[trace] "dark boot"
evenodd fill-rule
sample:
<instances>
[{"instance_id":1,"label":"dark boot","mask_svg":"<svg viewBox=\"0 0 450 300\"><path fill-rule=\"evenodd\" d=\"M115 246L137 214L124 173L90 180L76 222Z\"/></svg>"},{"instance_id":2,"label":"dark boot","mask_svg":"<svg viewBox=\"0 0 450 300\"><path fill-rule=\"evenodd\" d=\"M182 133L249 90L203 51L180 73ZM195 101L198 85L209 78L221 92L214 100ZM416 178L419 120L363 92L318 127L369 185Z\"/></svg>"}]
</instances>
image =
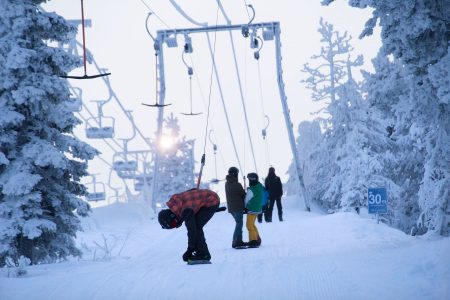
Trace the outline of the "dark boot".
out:
<instances>
[{"instance_id":1,"label":"dark boot","mask_svg":"<svg viewBox=\"0 0 450 300\"><path fill-rule=\"evenodd\" d=\"M233 248L236 249L241 249L246 247L247 245L248 244L242 241L238 241Z\"/></svg>"},{"instance_id":2,"label":"dark boot","mask_svg":"<svg viewBox=\"0 0 450 300\"><path fill-rule=\"evenodd\" d=\"M261 242L262 242L260 237L258 235L257 244L258 248L261 244Z\"/></svg>"},{"instance_id":3,"label":"dark boot","mask_svg":"<svg viewBox=\"0 0 450 300\"><path fill-rule=\"evenodd\" d=\"M283 222L283 218L282 215L279 215L279 221L282 222Z\"/></svg>"},{"instance_id":4,"label":"dark boot","mask_svg":"<svg viewBox=\"0 0 450 300\"><path fill-rule=\"evenodd\" d=\"M257 215L257 219L258 223L262 223L262 217L263 219L262 213Z\"/></svg>"},{"instance_id":5,"label":"dark boot","mask_svg":"<svg viewBox=\"0 0 450 300\"><path fill-rule=\"evenodd\" d=\"M259 247L258 242L257 240L251 240L250 242L249 240L248 247L249 248L255 248Z\"/></svg>"},{"instance_id":6,"label":"dark boot","mask_svg":"<svg viewBox=\"0 0 450 300\"><path fill-rule=\"evenodd\" d=\"M205 253L195 253L193 257L192 256L191 260L204 260L209 261L211 260L211 256L209 252Z\"/></svg>"}]
</instances>

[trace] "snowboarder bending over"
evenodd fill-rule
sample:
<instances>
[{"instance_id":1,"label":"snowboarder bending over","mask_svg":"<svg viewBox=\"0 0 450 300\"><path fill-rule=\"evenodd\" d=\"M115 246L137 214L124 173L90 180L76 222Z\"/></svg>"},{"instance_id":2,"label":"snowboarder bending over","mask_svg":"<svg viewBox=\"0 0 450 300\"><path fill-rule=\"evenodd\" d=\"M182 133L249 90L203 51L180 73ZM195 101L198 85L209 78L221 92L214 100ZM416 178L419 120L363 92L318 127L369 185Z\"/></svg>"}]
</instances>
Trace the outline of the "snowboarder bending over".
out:
<instances>
[{"instance_id":1,"label":"snowboarder bending over","mask_svg":"<svg viewBox=\"0 0 450 300\"><path fill-rule=\"evenodd\" d=\"M258 175L255 173L248 173L247 177L249 181L249 186L245 200L245 206L247 210L247 220L246 225L249 232L249 240L248 247L250 248L259 247L261 244L261 239L255 223L258 214L260 214L262 210L262 205L264 188L262 184L258 180Z\"/></svg>"},{"instance_id":2,"label":"snowboarder bending over","mask_svg":"<svg viewBox=\"0 0 450 300\"><path fill-rule=\"evenodd\" d=\"M210 190L204 189L192 189L181 193L172 195L169 201L165 204L170 208L159 211L158 220L163 229L169 229L181 227L183 220L188 232L188 248L182 257L184 261L188 262L197 261L210 261L211 257L206 242L203 230L204 225L212 218L219 206L220 198L216 193Z\"/></svg>"}]
</instances>

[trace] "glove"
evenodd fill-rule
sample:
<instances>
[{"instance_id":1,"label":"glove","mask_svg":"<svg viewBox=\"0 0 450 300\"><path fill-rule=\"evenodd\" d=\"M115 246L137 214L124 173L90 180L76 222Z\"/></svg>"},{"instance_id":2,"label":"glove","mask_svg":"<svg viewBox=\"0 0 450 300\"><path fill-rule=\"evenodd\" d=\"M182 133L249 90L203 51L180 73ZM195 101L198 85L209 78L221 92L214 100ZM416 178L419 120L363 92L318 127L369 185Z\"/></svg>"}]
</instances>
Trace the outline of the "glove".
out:
<instances>
[{"instance_id":1,"label":"glove","mask_svg":"<svg viewBox=\"0 0 450 300\"><path fill-rule=\"evenodd\" d=\"M187 262L189 259L193 257L193 254L195 250L192 248L188 247L188 248L185 253L184 253L182 257L183 261Z\"/></svg>"},{"instance_id":2,"label":"glove","mask_svg":"<svg viewBox=\"0 0 450 300\"><path fill-rule=\"evenodd\" d=\"M246 208L244 208L243 213L243 214L247 214L248 213L248 209Z\"/></svg>"}]
</instances>

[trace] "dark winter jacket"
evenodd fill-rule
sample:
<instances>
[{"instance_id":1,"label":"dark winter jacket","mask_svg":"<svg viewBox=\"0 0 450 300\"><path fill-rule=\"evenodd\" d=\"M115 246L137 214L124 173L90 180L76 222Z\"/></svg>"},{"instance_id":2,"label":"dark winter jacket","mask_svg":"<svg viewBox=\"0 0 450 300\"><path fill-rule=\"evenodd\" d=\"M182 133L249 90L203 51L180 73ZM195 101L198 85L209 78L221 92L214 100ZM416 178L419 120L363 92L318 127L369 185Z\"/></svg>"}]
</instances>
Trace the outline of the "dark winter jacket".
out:
<instances>
[{"instance_id":1,"label":"dark winter jacket","mask_svg":"<svg viewBox=\"0 0 450 300\"><path fill-rule=\"evenodd\" d=\"M229 175L227 175L226 178L225 188L227 204L228 208L228 212L232 213L239 212L243 212L244 208L244 204L245 192L240 182L239 183L237 178Z\"/></svg>"},{"instance_id":2,"label":"dark winter jacket","mask_svg":"<svg viewBox=\"0 0 450 300\"><path fill-rule=\"evenodd\" d=\"M280 178L273 173L269 173L269 174L265 180L265 187L269 194L269 199L273 199L280 198L283 194L282 184Z\"/></svg>"}]
</instances>

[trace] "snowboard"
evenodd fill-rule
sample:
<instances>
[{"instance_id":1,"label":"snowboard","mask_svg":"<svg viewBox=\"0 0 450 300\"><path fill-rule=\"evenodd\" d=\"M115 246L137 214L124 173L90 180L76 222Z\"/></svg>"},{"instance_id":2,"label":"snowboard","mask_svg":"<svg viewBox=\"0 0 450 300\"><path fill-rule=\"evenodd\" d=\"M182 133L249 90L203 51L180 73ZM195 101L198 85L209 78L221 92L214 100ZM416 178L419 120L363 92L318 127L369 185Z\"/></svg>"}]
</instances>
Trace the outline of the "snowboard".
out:
<instances>
[{"instance_id":1,"label":"snowboard","mask_svg":"<svg viewBox=\"0 0 450 300\"><path fill-rule=\"evenodd\" d=\"M211 261L207 260L188 260L187 264L190 265L206 264L211 264Z\"/></svg>"}]
</instances>

